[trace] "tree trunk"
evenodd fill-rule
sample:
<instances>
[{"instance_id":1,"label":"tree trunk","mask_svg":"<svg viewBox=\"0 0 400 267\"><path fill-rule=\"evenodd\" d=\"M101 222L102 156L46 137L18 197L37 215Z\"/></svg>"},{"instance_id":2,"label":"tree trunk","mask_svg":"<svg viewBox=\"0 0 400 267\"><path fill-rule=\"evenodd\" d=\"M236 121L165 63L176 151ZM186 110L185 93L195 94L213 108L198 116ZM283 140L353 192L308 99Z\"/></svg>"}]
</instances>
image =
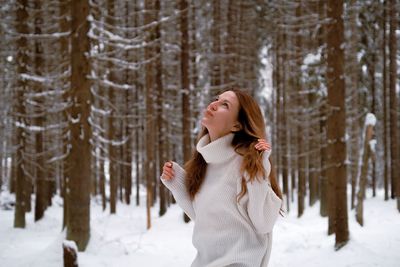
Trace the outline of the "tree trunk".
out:
<instances>
[{"instance_id":1,"label":"tree trunk","mask_svg":"<svg viewBox=\"0 0 400 267\"><path fill-rule=\"evenodd\" d=\"M136 193L136 205L139 206L140 204L140 197L139 193L140 191L140 187L141 167L140 169L141 159L140 154L141 154L140 135L142 132L141 128L142 129L139 125L141 121L139 118L139 112L138 107L135 112L136 122L137 127L134 140L135 154L135 171L136 185L135 189ZM136 91L135 96L136 101L138 102L139 89L137 87Z\"/></svg>"},{"instance_id":2,"label":"tree trunk","mask_svg":"<svg viewBox=\"0 0 400 267\"><path fill-rule=\"evenodd\" d=\"M356 0L352 0L349 4L349 26L351 33L348 40L349 46L349 52L347 56L348 63L349 81L347 95L347 97L353 100L348 103L349 110L348 114L355 114L347 118L350 138L348 142L350 155L349 156L351 163L350 167L351 183L351 209L355 208L355 202L357 182L357 178L359 165L358 161L359 157L360 141L359 143L360 135L360 122L357 118L360 109L358 93L359 92L358 85L360 68L357 57L359 43L360 43L357 23L357 19L359 14Z\"/></svg>"},{"instance_id":3,"label":"tree trunk","mask_svg":"<svg viewBox=\"0 0 400 267\"><path fill-rule=\"evenodd\" d=\"M143 136L142 129L139 107L139 104L135 109L134 116L135 134L134 132L133 143L134 156L135 168L135 177L136 181L135 182L136 204L138 207L140 204L140 194L139 196L141 177L141 170L140 165L142 164L141 159L141 152L140 137ZM137 81L139 77L137 70L132 73L132 80L135 81L135 91L133 95L134 103L139 103L140 100L139 97L142 93L141 87ZM139 16L135 14L134 19L134 27L137 27L139 24ZM139 61L138 53L133 53L132 55L134 63L135 62ZM138 4L136 0L133 3L134 10L138 10Z\"/></svg>"},{"instance_id":4,"label":"tree trunk","mask_svg":"<svg viewBox=\"0 0 400 267\"><path fill-rule=\"evenodd\" d=\"M106 191L105 187L106 183L105 170L105 165L103 160L100 160L99 165L99 178L98 176L99 182L100 192L102 200L102 208L104 212L106 208Z\"/></svg>"},{"instance_id":5,"label":"tree trunk","mask_svg":"<svg viewBox=\"0 0 400 267\"><path fill-rule=\"evenodd\" d=\"M24 136L22 126L14 126L16 129L16 144L17 146L15 167L16 167L15 189L16 197L14 220L14 228L25 228L25 221L27 186L26 178L22 166L22 151L24 148ZM20 36L17 41L17 58L16 62L18 63L17 69L17 73L19 76L17 81L16 104L17 102L15 109L17 114L25 114L24 101L24 91L27 83L21 78L20 74L26 73L28 61L27 55L25 52L27 49L27 40L25 36ZM28 17L27 8L27 0L18 0L18 8L16 12L16 21L17 33L24 34L28 34L28 28L27 21ZM14 119L19 123L23 123L22 118L18 118Z\"/></svg>"},{"instance_id":6,"label":"tree trunk","mask_svg":"<svg viewBox=\"0 0 400 267\"><path fill-rule=\"evenodd\" d=\"M327 61L328 67L327 76L328 98L329 113L327 123L328 158L327 159L328 166L327 173L328 178L331 182L330 190L333 191L335 198L334 202L335 206L334 212L335 216L335 230L336 238L335 247L337 250L344 246L349 240L348 219L347 210L346 177L347 179L345 162L346 156L345 129L346 122L345 119L345 95L344 72L344 49L343 45L344 39L343 10L343 0L328 0L327 13L328 17L331 21L327 35Z\"/></svg>"},{"instance_id":7,"label":"tree trunk","mask_svg":"<svg viewBox=\"0 0 400 267\"><path fill-rule=\"evenodd\" d=\"M360 178L359 183L359 190L357 195L356 218L357 222L362 226L363 226L363 202L365 195L365 188L367 183L368 167L368 163L370 156L371 152L370 145L370 140L372 139L373 131L373 126L369 124L366 128L365 135L363 155L362 162Z\"/></svg>"},{"instance_id":8,"label":"tree trunk","mask_svg":"<svg viewBox=\"0 0 400 267\"><path fill-rule=\"evenodd\" d=\"M159 171L162 172L162 168L165 162L167 161L165 141L166 140L165 123L165 116L163 107L165 99L162 76L163 72L162 50L161 48L162 44L161 35L161 29L160 25L157 25L155 31L155 38L159 41L154 52L158 55L156 61L156 73L155 77L157 88L157 109L158 143L159 165ZM163 183L159 183L159 199L160 197L159 206L159 216L163 216L167 210L166 193L166 189ZM155 9L157 13L156 16L158 20L160 16L160 0L155 0Z\"/></svg>"},{"instance_id":9,"label":"tree trunk","mask_svg":"<svg viewBox=\"0 0 400 267\"><path fill-rule=\"evenodd\" d=\"M63 242L63 255L64 267L78 267L78 261L77 257L78 253L77 252L77 248L75 242L66 240L66 241Z\"/></svg>"},{"instance_id":10,"label":"tree trunk","mask_svg":"<svg viewBox=\"0 0 400 267\"><path fill-rule=\"evenodd\" d=\"M321 167L320 182L320 214L323 218L324 217L328 216L329 212L329 206L328 206L330 191L332 191L328 186L328 180L326 172L326 170L327 160L326 162L327 154L326 156L327 151L326 146L322 145L320 149L320 153L321 157L320 159L321 163L320 162ZM320 122L321 144L323 144L326 140L324 136L326 136L326 120L321 118ZM332 223L329 223L330 226L328 230L328 234L332 234L334 232Z\"/></svg>"},{"instance_id":11,"label":"tree trunk","mask_svg":"<svg viewBox=\"0 0 400 267\"><path fill-rule=\"evenodd\" d=\"M383 1L382 30L383 38L382 45L382 60L383 58L382 67L382 80L383 100L382 98L383 106L383 143L384 155L383 159L384 167L384 199L387 200L389 199L389 181L388 158L389 160L388 153L388 135L387 128L388 130L387 94L387 52L386 54L387 46L387 33L386 35L387 13L386 11L387 7L387 1L385 0Z\"/></svg>"},{"instance_id":12,"label":"tree trunk","mask_svg":"<svg viewBox=\"0 0 400 267\"><path fill-rule=\"evenodd\" d=\"M321 135L321 139L319 143L321 144L320 151L320 169L321 167L320 176L320 192L320 216L324 217L328 216L328 210L329 212L328 203L329 190L328 187L328 179L326 173L326 168L327 164L326 159L326 155L327 151L325 143L326 131L326 118L321 118L319 127L319 132ZM322 47L326 41L326 24L321 24L319 30L318 47ZM322 0L318 0L318 15L320 20L326 19L326 2ZM324 108L325 107L321 106L320 114L324 114ZM324 95L321 99L322 102L326 102L326 98ZM325 60L326 54L324 53L320 56ZM329 226L328 233L331 228ZM327 222L331 225L331 223Z\"/></svg>"},{"instance_id":13,"label":"tree trunk","mask_svg":"<svg viewBox=\"0 0 400 267\"><path fill-rule=\"evenodd\" d=\"M183 158L185 163L190 159L191 155L191 115L190 111L191 109L189 100L191 92L189 76L190 71L189 66L189 41L188 18L188 4L187 0L180 0L180 9L181 13L180 20L181 42L181 82L182 90L181 88L182 104L182 126L183 148ZM185 214L184 221L187 222L191 219Z\"/></svg>"},{"instance_id":14,"label":"tree trunk","mask_svg":"<svg viewBox=\"0 0 400 267\"><path fill-rule=\"evenodd\" d=\"M290 209L289 179L289 161L287 156L290 152L289 148L290 140L286 130L285 130L289 125L287 115L287 109L286 105L287 100L287 96L284 92L282 85L282 81L280 81L280 76L277 71L277 86L278 96L282 101L282 105L277 105L279 114L281 114L281 118L278 122L278 128L280 132L279 137L280 141L276 144L281 147L280 159L281 157L281 164L277 164L281 166L283 192L286 196L286 206L288 213ZM281 34L278 34L276 48L277 49L276 53L279 54L281 53L282 49L279 48L279 44L281 40ZM280 54L277 58L278 70L282 67L279 66L282 65L281 58Z\"/></svg>"},{"instance_id":15,"label":"tree trunk","mask_svg":"<svg viewBox=\"0 0 400 267\"><path fill-rule=\"evenodd\" d=\"M309 205L312 206L316 203L319 198L319 188L318 179L320 176L318 171L319 163L319 156L317 153L320 143L316 142L319 140L311 140L310 145L310 151L313 151L309 158L310 165L309 172ZM318 132L316 127L317 126L313 125L310 130L311 130L311 136L317 136Z\"/></svg>"},{"instance_id":16,"label":"tree trunk","mask_svg":"<svg viewBox=\"0 0 400 267\"><path fill-rule=\"evenodd\" d=\"M42 129L36 133L35 140L36 166L34 167L36 171L36 188L35 209L34 220L37 221L42 218L47 207L48 201L48 196L49 192L48 183L46 180L44 168L45 168L43 150L43 137L44 133ZM43 46L40 40L36 40L35 45L35 69L36 75L41 76L43 71L43 55ZM42 15L43 14L39 13L39 17L35 19L35 34L41 34ZM43 116L37 115L38 116L34 121L36 127L43 128L44 124L44 120ZM34 4L36 10L41 10L40 1L36 0ZM41 84L36 84L35 88L35 92L40 93L41 91ZM36 112L40 114L41 112L40 106ZM35 100L41 104L44 101Z\"/></svg>"},{"instance_id":17,"label":"tree trunk","mask_svg":"<svg viewBox=\"0 0 400 267\"><path fill-rule=\"evenodd\" d=\"M61 195L63 199L63 221L62 230L67 226L68 210L68 197L66 193L67 191L67 171L65 167L68 165L68 157L60 161L60 171L61 175L60 184L60 189ZM63 8L60 8L59 13L60 20L59 21L59 27L61 32L66 32L70 30L70 25L69 16L71 12L70 9L70 4L68 1ZM66 62L70 60L70 49L69 51L70 37L66 37L60 38L60 50L63 56L63 61ZM61 149L63 154L64 155L68 153L68 142L64 139ZM67 103L69 100L71 89L70 91L62 96L62 101ZM68 119L67 114L63 113L63 118L65 122ZM67 71L69 64L67 64L63 71ZM68 83L68 78L64 78L64 82Z\"/></svg>"},{"instance_id":18,"label":"tree trunk","mask_svg":"<svg viewBox=\"0 0 400 267\"><path fill-rule=\"evenodd\" d=\"M391 164L392 194L392 198L395 198L397 195L398 209L400 212L400 185L397 184L400 183L400 162L398 142L397 123L397 115L399 108L397 104L396 84L397 76L397 42L396 33L397 19L396 0L389 0L389 17L390 21L389 42L389 57L390 61L389 66L389 79L390 121L390 134Z\"/></svg>"},{"instance_id":19,"label":"tree trunk","mask_svg":"<svg viewBox=\"0 0 400 267\"><path fill-rule=\"evenodd\" d=\"M272 115L274 127L274 133L272 136L272 145L277 148L276 155L276 167L277 173L282 173L282 183L283 193L285 193L285 184L287 180L285 181L284 171L282 169L284 164L282 157L284 153L279 151L284 150L284 143L286 139L283 138L284 131L283 118L282 111L283 113L283 104L281 100L283 94L282 90L283 86L283 82L284 72L282 71L283 67L281 63L282 51L283 51L282 36L281 32L277 32L274 39L275 43L274 45L275 53L275 61L273 65L274 87L277 90L273 90L272 99L276 108L273 110L274 114ZM287 203L287 211L289 211L289 203Z\"/></svg>"},{"instance_id":20,"label":"tree trunk","mask_svg":"<svg viewBox=\"0 0 400 267\"><path fill-rule=\"evenodd\" d=\"M367 60L367 69L369 76L371 80L371 84L370 84L372 100L371 103L371 109L372 114L376 115L376 82L375 75L376 69L375 71L376 65L376 58L377 56L375 51L371 51L370 57L371 58ZM376 166L375 161L371 161L372 167L372 183L373 197L377 196L376 195ZM371 40L376 40L377 38L376 31L375 27L372 27L372 31L373 39ZM364 198L365 196L365 191L364 193ZM367 44L369 40L368 39Z\"/></svg>"},{"instance_id":21,"label":"tree trunk","mask_svg":"<svg viewBox=\"0 0 400 267\"><path fill-rule=\"evenodd\" d=\"M305 132L302 126L298 126L296 130L297 134L298 156L298 217L301 217L304 211L305 205L306 181L306 160L305 151L306 147L304 143L304 136L303 136ZM298 101L297 106L302 107L303 100L300 96L302 90L301 79L301 74L300 69L302 62L302 57L301 53L302 45L302 39L299 33L295 38L295 45L294 47L296 58L290 60L295 60L296 64L294 73L295 77L294 76L295 81L294 82L298 95L297 97ZM296 18L300 20L302 13L302 1L298 0L296 10ZM302 112L299 114L301 122L305 120L305 115Z\"/></svg>"},{"instance_id":22,"label":"tree trunk","mask_svg":"<svg viewBox=\"0 0 400 267\"><path fill-rule=\"evenodd\" d=\"M75 241L78 247L79 251L84 251L89 240L90 232L90 155L90 129L88 121L90 110L90 84L87 78L89 74L89 62L85 55L89 53L89 42L88 35L89 25L87 18L89 11L89 4L88 0L73 0L71 3L71 24L72 28L71 41L71 95L73 102L70 114L72 120L78 120L75 123L71 122L70 126L71 144L70 153L68 158L69 174L67 187L68 209L67 232L67 239Z\"/></svg>"},{"instance_id":23,"label":"tree trunk","mask_svg":"<svg viewBox=\"0 0 400 267\"><path fill-rule=\"evenodd\" d=\"M148 116L146 120L145 134L146 140L146 156L145 167L147 195L146 207L147 209L147 229L151 229L151 216L150 209L153 205L153 185L154 177L152 176L154 172L155 163L154 154L154 123L153 116L154 112L153 101L154 93L153 62L147 62L145 69L146 102L146 113ZM145 60L149 60L152 58L153 54L152 48L148 45L154 40L154 28L150 28L147 33L148 35L147 41L147 45L145 48ZM154 21L154 17L149 14L147 11L144 16L144 25L148 25ZM153 10L154 6L154 0L145 0L145 10Z\"/></svg>"},{"instance_id":24,"label":"tree trunk","mask_svg":"<svg viewBox=\"0 0 400 267\"><path fill-rule=\"evenodd\" d=\"M126 144L124 144L123 150L124 158L124 162L128 165L124 166L124 168L125 172L124 177L125 184L124 182L125 198L125 203L129 205L131 201L132 187L132 149L131 142L126 142ZM126 130L127 134L131 135L130 131L132 131L127 127L129 126L126 126Z\"/></svg>"},{"instance_id":25,"label":"tree trunk","mask_svg":"<svg viewBox=\"0 0 400 267\"><path fill-rule=\"evenodd\" d=\"M117 137L119 133L118 123L114 115L118 113L114 108L117 104L118 100L115 92L113 91L115 90L112 86L108 86L108 98L109 102L113 104L113 106L109 106L110 112L108 115L108 138L109 142L108 148L109 170L110 198L109 196L110 208L110 213L115 215L116 211L118 188L118 172L119 168L118 157L119 159L118 150L119 148L112 142L118 139ZM116 5L114 0L107 0L107 24L113 25L115 19L114 17ZM108 79L113 83L118 83L119 79L119 74L114 65L112 61L109 64L110 71L108 77ZM110 53L115 53L112 46L107 47Z\"/></svg>"},{"instance_id":26,"label":"tree trunk","mask_svg":"<svg viewBox=\"0 0 400 267\"><path fill-rule=\"evenodd\" d=\"M210 95L215 95L220 89L221 84L222 84L220 59L221 55L221 35L220 31L221 27L220 25L221 21L221 10L220 6L222 1L217 0L213 0L213 13L212 18L213 18L211 31L212 45L212 58L210 63L211 69L210 80L211 78L211 87L215 90Z\"/></svg>"}]
</instances>

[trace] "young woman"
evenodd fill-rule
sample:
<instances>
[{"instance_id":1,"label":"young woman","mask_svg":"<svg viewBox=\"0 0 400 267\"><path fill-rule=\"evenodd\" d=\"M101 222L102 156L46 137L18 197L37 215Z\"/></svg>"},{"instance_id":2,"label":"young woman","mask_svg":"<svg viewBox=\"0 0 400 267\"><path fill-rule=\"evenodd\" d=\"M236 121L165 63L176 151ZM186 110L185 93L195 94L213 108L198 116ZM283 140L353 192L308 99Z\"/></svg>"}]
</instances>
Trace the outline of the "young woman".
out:
<instances>
[{"instance_id":1,"label":"young woman","mask_svg":"<svg viewBox=\"0 0 400 267\"><path fill-rule=\"evenodd\" d=\"M269 159L269 146L264 140L266 136L265 125L261 111L258 105L252 97L246 93L236 89L231 89L219 95L207 108L201 121L203 128L191 160L186 164L184 169L174 162L168 162L164 164L161 180L173 194L178 204L194 222L194 227L192 241L198 252L191 267L221 267L225 266L246 267L262 267L267 266L271 251L273 225L280 213L282 196L275 178L271 173L271 165Z\"/></svg>"}]
</instances>

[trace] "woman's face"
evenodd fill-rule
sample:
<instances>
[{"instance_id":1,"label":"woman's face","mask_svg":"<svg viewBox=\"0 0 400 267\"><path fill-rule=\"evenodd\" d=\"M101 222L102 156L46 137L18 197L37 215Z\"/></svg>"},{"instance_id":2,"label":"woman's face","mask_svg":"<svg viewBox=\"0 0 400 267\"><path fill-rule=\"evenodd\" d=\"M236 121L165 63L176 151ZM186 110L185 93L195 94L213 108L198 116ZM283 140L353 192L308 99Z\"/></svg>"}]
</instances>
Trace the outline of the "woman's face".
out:
<instances>
[{"instance_id":1,"label":"woman's face","mask_svg":"<svg viewBox=\"0 0 400 267\"><path fill-rule=\"evenodd\" d=\"M226 91L217 97L213 102L209 104L207 108L204 112L203 117L201 122L204 127L206 127L209 133L211 140L212 141L229 133L240 129L240 124L237 119L238 119L239 107L239 103L238 99L236 95L233 91Z\"/></svg>"}]
</instances>

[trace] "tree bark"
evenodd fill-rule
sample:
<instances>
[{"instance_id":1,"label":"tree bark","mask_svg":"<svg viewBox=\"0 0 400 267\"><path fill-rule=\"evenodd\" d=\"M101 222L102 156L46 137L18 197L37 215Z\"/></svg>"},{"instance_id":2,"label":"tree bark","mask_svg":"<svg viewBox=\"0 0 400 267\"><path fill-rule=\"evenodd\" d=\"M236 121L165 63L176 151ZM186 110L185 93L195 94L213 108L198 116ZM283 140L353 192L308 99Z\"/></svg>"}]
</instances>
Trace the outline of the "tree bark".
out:
<instances>
[{"instance_id":1,"label":"tree bark","mask_svg":"<svg viewBox=\"0 0 400 267\"><path fill-rule=\"evenodd\" d=\"M210 80L211 78L211 87L214 89L211 95L215 95L220 89L222 83L220 58L221 54L221 35L220 31L221 27L220 28L221 16L221 7L220 9L221 2L218 0L213 0L213 13L212 17L213 17L211 34L212 42L212 53L213 55L210 63L211 69Z\"/></svg>"},{"instance_id":2,"label":"tree bark","mask_svg":"<svg viewBox=\"0 0 400 267\"><path fill-rule=\"evenodd\" d=\"M36 166L34 167L36 171L36 188L35 209L34 220L37 221L42 218L47 207L49 190L45 175L45 168L43 150L43 141L44 131L39 131L36 133L35 140ZM43 55L43 46L40 40L36 40L35 45L35 69L36 75L41 76L43 71ZM35 34L41 34L41 23L43 26L42 15L44 15L40 13L39 17L35 19ZM37 116L34 121L37 127L43 128L44 124L44 120L43 116ZM41 4L39 0L36 0L34 4L36 10L41 10ZM39 93L41 92L41 84L35 84L35 91ZM37 111L38 115L43 110L39 107ZM37 98L37 102L43 105L42 101Z\"/></svg>"},{"instance_id":3,"label":"tree bark","mask_svg":"<svg viewBox=\"0 0 400 267\"><path fill-rule=\"evenodd\" d=\"M16 129L16 142L17 147L15 164L16 170L15 188L16 198L14 218L14 228L25 228L25 215L27 203L26 204L27 186L26 178L22 166L22 152L24 148L24 136L22 126L14 126ZM17 33L24 34L28 34L29 32L27 22L28 17L27 8L27 0L18 0L18 8L16 12L16 17ZM17 48L18 46L16 61L17 59L17 73L20 75L26 72L28 61L27 54L25 53L28 44L25 36L20 36L17 41ZM17 82L16 103L15 112L21 115L25 113L24 102L24 91L27 83L19 76ZM20 123L24 121L16 116L16 121Z\"/></svg>"},{"instance_id":4,"label":"tree bark","mask_svg":"<svg viewBox=\"0 0 400 267\"><path fill-rule=\"evenodd\" d=\"M306 160L305 151L306 147L304 143L304 136L305 132L302 126L298 126L296 130L297 134L298 156L298 217L301 217L304 211L305 205L306 181ZM302 98L300 95L302 90L301 79L301 74L300 69L302 62L302 57L301 53L302 45L302 39L299 33L295 38L295 45L294 47L296 58L291 60L295 60L296 64L294 72L295 78L294 85L296 86L296 90L298 94L297 99L297 106L302 108L303 102ZM296 8L296 18L300 20L302 13L302 1L298 0ZM299 115L301 116L300 119L302 122L305 118L305 114L301 112Z\"/></svg>"},{"instance_id":5,"label":"tree bark","mask_svg":"<svg viewBox=\"0 0 400 267\"><path fill-rule=\"evenodd\" d=\"M60 168L61 177L60 180L60 189L61 195L63 199L63 221L62 230L67 226L68 210L68 197L66 193L67 191L67 170L64 166L68 166L68 158L64 158L66 159L61 160L59 168ZM59 27L61 32L66 32L70 30L70 21L68 20L70 12L70 4L68 1L63 8L60 8L59 13L60 20L59 21ZM70 51L69 49L70 39L69 35L64 37L60 38L60 50L62 54L61 59L65 62L70 61ZM68 153L68 142L64 139L61 149L63 155ZM68 99L71 95L71 89L66 93L62 96L62 101L66 103L68 102ZM61 115L63 116L63 121L67 121L68 116L65 112ZM62 71L64 72L68 70L70 64L66 64ZM70 82L69 77L62 80L66 83Z\"/></svg>"},{"instance_id":6,"label":"tree bark","mask_svg":"<svg viewBox=\"0 0 400 267\"><path fill-rule=\"evenodd\" d=\"M396 34L397 22L396 0L389 0L389 18L390 22L389 39L389 57L390 61L389 66L389 80L390 120L390 129L391 147L390 145L391 153L391 164L392 194L392 198L397 197L398 209L400 213L400 185L397 184L400 183L400 162L398 142L397 115L399 108L397 104L396 84L397 76L397 41Z\"/></svg>"},{"instance_id":7,"label":"tree bark","mask_svg":"<svg viewBox=\"0 0 400 267\"><path fill-rule=\"evenodd\" d=\"M191 155L191 117L190 96L191 92L189 76L189 40L188 17L188 4L187 0L180 0L180 9L181 13L180 20L181 42L181 80L182 112L182 126L183 148L183 157L185 163L190 159ZM191 219L185 214L184 221L187 222Z\"/></svg>"},{"instance_id":8,"label":"tree bark","mask_svg":"<svg viewBox=\"0 0 400 267\"><path fill-rule=\"evenodd\" d=\"M329 113L327 123L328 158L327 159L328 164L327 175L333 186L330 189L334 195L334 199L335 207L334 211L335 221L335 235L336 233L335 247L337 250L344 246L349 240L348 220L347 209L347 196L346 191L347 179L345 162L346 156L345 129L346 122L345 119L345 94L344 71L344 49L343 0L328 0L327 13L330 23L327 35L327 61L328 67L327 76L328 98Z\"/></svg>"},{"instance_id":9,"label":"tree bark","mask_svg":"<svg viewBox=\"0 0 400 267\"><path fill-rule=\"evenodd\" d=\"M78 267L78 262L77 255L76 244L69 241L65 242L64 240L63 245L63 255L64 267Z\"/></svg>"},{"instance_id":10,"label":"tree bark","mask_svg":"<svg viewBox=\"0 0 400 267\"><path fill-rule=\"evenodd\" d=\"M146 119L145 135L146 139L146 157L145 166L147 199L146 203L147 215L147 229L151 229L151 215L150 210L153 205L153 192L154 188L153 184L154 180L153 178L155 164L154 151L154 120L153 116L154 112L153 102L154 94L154 85L153 68L154 66L152 62L147 62L145 68L145 75L146 97L146 113L148 116ZM153 50L150 44L154 39L154 28L150 28L147 33L147 45L145 48L145 60L150 60L153 55ZM147 11L144 16L144 24L148 25L155 20ZM145 10L153 10L154 6L154 0L145 0Z\"/></svg>"},{"instance_id":11,"label":"tree bark","mask_svg":"<svg viewBox=\"0 0 400 267\"><path fill-rule=\"evenodd\" d=\"M276 55L277 53L276 62L277 63L276 70L276 74L277 86L276 84L278 99L282 99L282 103L277 105L278 118L280 118L277 125L278 127L279 135L278 133L279 138L276 145L281 146L281 152L278 158L281 164L278 164L280 167L282 175L282 182L283 192L286 196L286 208L289 213L290 207L289 178L289 161L287 156L290 152L289 148L290 140L288 137L287 131L285 130L289 125L287 115L287 107L286 109L287 101L287 96L284 92L282 84L281 77L279 70L282 69L282 63L281 54L283 53L284 47L280 49L280 43L282 40L282 34L278 33L276 39ZM280 169L277 169L278 174Z\"/></svg>"},{"instance_id":12,"label":"tree bark","mask_svg":"<svg viewBox=\"0 0 400 267\"><path fill-rule=\"evenodd\" d=\"M365 188L367 183L368 167L368 163L370 156L371 152L370 145L370 140L372 139L373 131L373 126L369 124L366 128L365 133L364 147L363 154L361 170L360 178L359 183L359 190L357 194L356 218L357 222L362 226L364 225L363 220L363 201L365 197Z\"/></svg>"},{"instance_id":13,"label":"tree bark","mask_svg":"<svg viewBox=\"0 0 400 267\"><path fill-rule=\"evenodd\" d=\"M320 127L319 131L321 135L321 139L320 142L321 146L320 151L320 164L321 168L320 177L320 216L324 217L328 216L329 212L328 202L329 200L329 195L328 180L326 172L327 159L327 149L325 144L326 130L326 118L321 118L320 123ZM322 47L326 41L326 32L327 28L326 24L321 24L319 30L318 47ZM326 2L323 0L318 0L318 15L320 20L326 20ZM320 114L324 114L324 106L321 106ZM326 102L326 98L324 95L321 99L321 101ZM322 56L325 61L326 58L326 54L322 52ZM333 225L328 218L328 224L332 226ZM328 227L328 233L330 232L329 229L332 229L332 227Z\"/></svg>"},{"instance_id":14,"label":"tree bark","mask_svg":"<svg viewBox=\"0 0 400 267\"><path fill-rule=\"evenodd\" d=\"M383 159L384 167L384 199L387 200L389 199L389 181L388 158L389 160L388 153L388 134L387 129L388 129L387 94L387 52L386 54L387 46L387 36L386 32L387 26L386 28L387 20L387 2L388 1L384 0L382 4L383 5L382 26L382 32L383 36L382 40L382 80L383 100L382 98L383 106L383 143L384 155Z\"/></svg>"},{"instance_id":15,"label":"tree bark","mask_svg":"<svg viewBox=\"0 0 400 267\"><path fill-rule=\"evenodd\" d=\"M73 103L70 113L71 118L76 121L70 123L71 147L68 158L69 174L67 188L68 207L67 234L67 239L75 241L78 247L79 251L84 251L89 240L90 232L90 156L90 129L88 121L90 110L90 84L87 78L89 74L89 62L85 55L89 53L89 42L88 35L89 25L87 18L89 11L89 4L88 0L73 0L71 3L71 24L72 28L71 39L71 95Z\"/></svg>"},{"instance_id":16,"label":"tree bark","mask_svg":"<svg viewBox=\"0 0 400 267\"><path fill-rule=\"evenodd\" d=\"M348 41L349 45L348 62L349 81L348 88L348 97L353 100L348 104L349 108L349 113L354 115L348 118L349 124L350 139L348 143L349 147L351 166L350 165L351 185L351 209L355 208L355 203L358 171L359 165L358 161L359 157L360 141L359 143L360 135L360 122L357 118L360 109L358 93L359 69L359 65L357 57L358 48L360 40L359 35L359 30L357 26L357 19L359 14L356 0L352 0L349 4L349 26L351 33Z\"/></svg>"},{"instance_id":17,"label":"tree bark","mask_svg":"<svg viewBox=\"0 0 400 267\"><path fill-rule=\"evenodd\" d=\"M326 146L322 145L320 151L321 158L320 159L321 163L320 186L320 214L323 218L329 215L329 206L328 201L329 203L330 188L328 187L329 183L326 172L327 158L327 150ZM325 137L323 136L326 136L326 121L325 119L321 119L320 123L321 143L322 144L326 141ZM333 224L328 222L330 226L328 230L328 234L334 233L333 232Z\"/></svg>"},{"instance_id":18,"label":"tree bark","mask_svg":"<svg viewBox=\"0 0 400 267\"><path fill-rule=\"evenodd\" d=\"M158 141L159 168L160 173L164 164L167 160L166 149L166 133L164 107L163 109L165 98L163 84L163 80L162 78L163 74L162 47L162 40L161 29L160 25L157 25L155 31L155 37L158 42L155 51L157 55L156 64L157 67L155 76L157 88L157 113ZM167 211L166 188L163 183L159 183L159 199L160 197L159 206L159 216L163 216ZM161 6L160 0L155 0L155 9L157 13L156 16L159 20Z\"/></svg>"},{"instance_id":19,"label":"tree bark","mask_svg":"<svg viewBox=\"0 0 400 267\"><path fill-rule=\"evenodd\" d=\"M116 120L115 116L117 112L114 107L118 101L116 93L114 91L115 89L111 86L107 87L108 93L108 99L113 106L109 106L110 112L108 115L108 138L109 142L108 148L109 170L110 198L109 196L110 208L110 213L115 215L116 210L118 191L118 177L119 165L118 160L119 156L118 154L119 148L112 142L116 140L119 133L118 123ZM114 16L115 12L115 0L107 0L107 24L112 25L115 20ZM118 71L111 61L109 64L110 71L108 77L108 79L113 83L119 83L119 75ZM108 48L111 53L115 53L110 45Z\"/></svg>"}]
</instances>

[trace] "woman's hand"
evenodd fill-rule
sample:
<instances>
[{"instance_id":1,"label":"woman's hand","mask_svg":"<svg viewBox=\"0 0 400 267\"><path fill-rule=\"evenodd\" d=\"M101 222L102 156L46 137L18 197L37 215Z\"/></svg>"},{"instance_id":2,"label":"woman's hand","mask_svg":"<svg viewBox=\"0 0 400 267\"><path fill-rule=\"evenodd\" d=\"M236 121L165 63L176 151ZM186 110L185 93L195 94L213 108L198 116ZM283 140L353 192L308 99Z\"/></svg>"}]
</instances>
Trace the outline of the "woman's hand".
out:
<instances>
[{"instance_id":1,"label":"woman's hand","mask_svg":"<svg viewBox=\"0 0 400 267\"><path fill-rule=\"evenodd\" d=\"M166 162L165 161L163 168L163 172L161 176L163 179L167 180L171 180L175 175L175 173L172 167L173 167L173 163L170 161Z\"/></svg>"},{"instance_id":2,"label":"woman's hand","mask_svg":"<svg viewBox=\"0 0 400 267\"><path fill-rule=\"evenodd\" d=\"M263 151L267 150L271 150L271 146L270 143L269 143L264 139L258 139L258 143L255 145L255 149L256 149L263 152Z\"/></svg>"}]
</instances>

